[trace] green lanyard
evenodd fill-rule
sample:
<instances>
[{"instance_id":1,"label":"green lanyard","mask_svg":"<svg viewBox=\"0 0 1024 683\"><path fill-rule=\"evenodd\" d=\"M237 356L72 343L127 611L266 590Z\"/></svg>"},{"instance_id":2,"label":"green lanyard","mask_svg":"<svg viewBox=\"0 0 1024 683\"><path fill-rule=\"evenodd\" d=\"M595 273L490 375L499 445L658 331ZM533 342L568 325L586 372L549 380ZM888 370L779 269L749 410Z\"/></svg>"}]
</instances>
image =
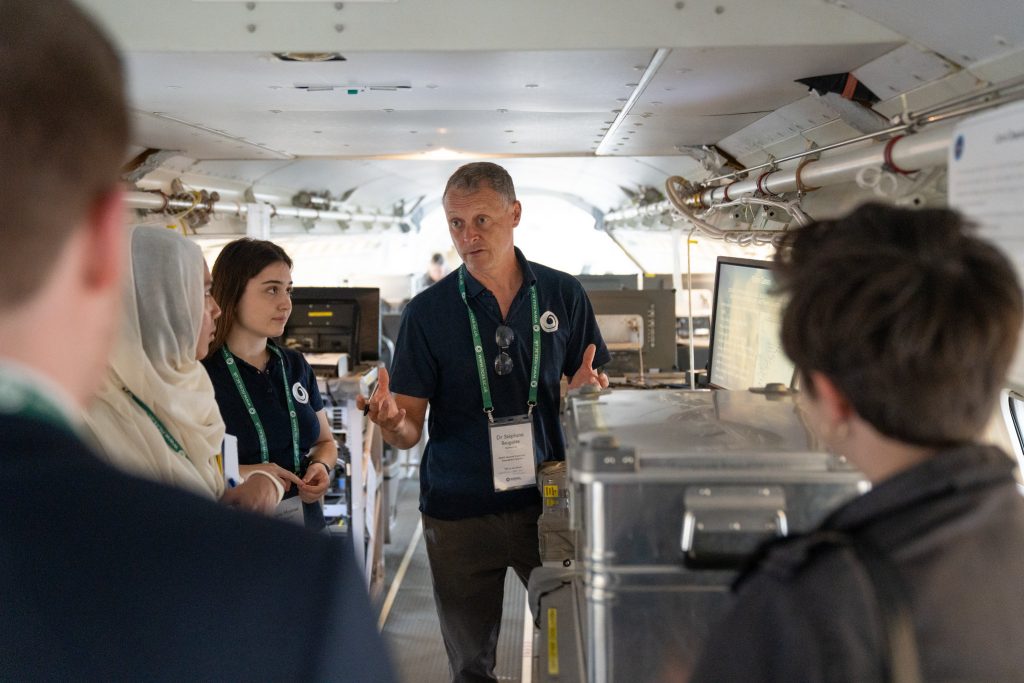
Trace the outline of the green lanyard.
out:
<instances>
[{"instance_id":1,"label":"green lanyard","mask_svg":"<svg viewBox=\"0 0 1024 683\"><path fill-rule=\"evenodd\" d=\"M225 343L221 351L233 380L247 410L252 420L258 436L261 450L261 463L269 463L269 449L265 431L254 405L237 368L234 355L230 352ZM300 469L299 430L296 410L291 396L291 392L282 352L274 345L268 343L267 348L277 355L281 363L285 397L290 419L292 438L294 469L295 473L299 473Z\"/></svg>"},{"instance_id":2,"label":"green lanyard","mask_svg":"<svg viewBox=\"0 0 1024 683\"><path fill-rule=\"evenodd\" d=\"M155 414L146 403L145 403L127 387L122 387L123 391L128 394L133 401L142 409L157 428L165 442L172 451L185 458L188 459L187 453L177 440L173 436L162 421Z\"/></svg>"},{"instance_id":3,"label":"green lanyard","mask_svg":"<svg viewBox=\"0 0 1024 683\"><path fill-rule=\"evenodd\" d=\"M77 431L69 421L66 414L50 399L41 393L28 382L16 376L12 377L0 369L0 414L15 415L22 416L41 421L63 429L75 435Z\"/></svg>"},{"instance_id":4,"label":"green lanyard","mask_svg":"<svg viewBox=\"0 0 1024 683\"><path fill-rule=\"evenodd\" d=\"M461 266L458 271L459 292L466 307L470 323L476 359L476 365L480 384L484 410L488 417L489 422L494 423L493 412L494 408L488 381L486 363L477 319L469 304L466 293L464 271L466 266ZM541 344L538 297L535 283L530 288L532 319L533 347L532 359L531 378L528 402L528 415L532 415L532 410L537 403L540 368Z\"/></svg>"}]
</instances>

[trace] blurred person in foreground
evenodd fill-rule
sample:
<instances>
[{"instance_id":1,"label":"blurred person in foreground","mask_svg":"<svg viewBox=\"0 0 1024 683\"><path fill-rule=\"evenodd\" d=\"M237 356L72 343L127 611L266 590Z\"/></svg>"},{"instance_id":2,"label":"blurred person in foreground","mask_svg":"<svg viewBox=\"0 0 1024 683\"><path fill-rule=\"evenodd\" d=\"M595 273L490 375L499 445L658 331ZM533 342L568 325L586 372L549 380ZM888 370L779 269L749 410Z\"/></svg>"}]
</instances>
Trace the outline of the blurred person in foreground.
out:
<instances>
[{"instance_id":1,"label":"blurred person in foreground","mask_svg":"<svg viewBox=\"0 0 1024 683\"><path fill-rule=\"evenodd\" d=\"M125 238L118 168L128 143L129 129L120 61L112 46L82 12L65 0L0 0L0 81L6 94L0 102L0 177L0 476L0 680L393 680L350 548L279 523L233 510L176 489L129 476L100 461L84 441L81 413L101 381L120 317Z\"/></svg>"},{"instance_id":2,"label":"blurred person in foreground","mask_svg":"<svg viewBox=\"0 0 1024 683\"><path fill-rule=\"evenodd\" d=\"M982 240L952 211L937 209L913 211L868 204L839 220L821 221L788 233L775 258L778 283L787 300L781 339L801 378L803 411L830 450L845 456L871 481L872 489L833 512L813 533L768 543L755 563L735 584L736 603L712 634L691 681L856 682L909 681L1024 681L1024 598L1024 501L1015 482L1013 461L1001 449L980 442L1016 348L1022 319L1022 296L1012 265L994 246Z\"/></svg>"}]
</instances>

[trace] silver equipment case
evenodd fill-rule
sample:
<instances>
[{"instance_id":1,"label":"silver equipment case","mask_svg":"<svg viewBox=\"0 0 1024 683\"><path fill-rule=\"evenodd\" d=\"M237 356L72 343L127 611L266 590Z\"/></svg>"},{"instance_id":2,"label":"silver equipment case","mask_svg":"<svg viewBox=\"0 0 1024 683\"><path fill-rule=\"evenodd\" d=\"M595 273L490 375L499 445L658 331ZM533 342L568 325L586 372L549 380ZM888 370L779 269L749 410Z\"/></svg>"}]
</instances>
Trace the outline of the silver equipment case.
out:
<instances>
[{"instance_id":1,"label":"silver equipment case","mask_svg":"<svg viewBox=\"0 0 1024 683\"><path fill-rule=\"evenodd\" d=\"M824 452L805 425L794 398L737 391L623 390L594 394L575 393L568 398L565 419L572 524L577 544L575 553L579 635L586 680L595 683L686 680L711 625L728 607L729 587L738 570L760 544L769 538L812 530L826 514L867 488L861 477L843 458ZM537 668L549 672L550 661Z\"/></svg>"}]
</instances>

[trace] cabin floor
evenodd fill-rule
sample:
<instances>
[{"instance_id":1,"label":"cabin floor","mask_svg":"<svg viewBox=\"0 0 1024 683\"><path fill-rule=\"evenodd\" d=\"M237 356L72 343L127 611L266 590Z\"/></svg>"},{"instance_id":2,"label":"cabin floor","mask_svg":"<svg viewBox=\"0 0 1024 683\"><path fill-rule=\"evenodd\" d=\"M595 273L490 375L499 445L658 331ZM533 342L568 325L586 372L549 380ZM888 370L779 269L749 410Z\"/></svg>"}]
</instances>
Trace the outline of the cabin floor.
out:
<instances>
[{"instance_id":1,"label":"cabin floor","mask_svg":"<svg viewBox=\"0 0 1024 683\"><path fill-rule=\"evenodd\" d=\"M427 553L420 526L420 514L418 510L419 485L415 478L397 480L397 516L391 528L390 543L385 545L385 584L379 609L385 620L382 631L389 648L396 671L402 683L447 683L450 679L448 664L434 603ZM504 612L499 640L495 673L499 681L529 682L530 678L530 659L532 651L532 623L523 618L526 611L526 590L510 569L506 575ZM524 628L530 628L524 640Z\"/></svg>"}]
</instances>

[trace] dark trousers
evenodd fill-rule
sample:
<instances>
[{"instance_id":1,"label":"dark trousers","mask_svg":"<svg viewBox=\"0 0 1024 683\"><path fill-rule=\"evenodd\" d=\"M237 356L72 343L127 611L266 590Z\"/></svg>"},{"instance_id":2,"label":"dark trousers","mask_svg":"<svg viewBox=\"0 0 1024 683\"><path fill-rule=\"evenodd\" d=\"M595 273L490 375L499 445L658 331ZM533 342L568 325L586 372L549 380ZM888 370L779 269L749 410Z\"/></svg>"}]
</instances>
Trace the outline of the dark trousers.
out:
<instances>
[{"instance_id":1,"label":"dark trousers","mask_svg":"<svg viewBox=\"0 0 1024 683\"><path fill-rule=\"evenodd\" d=\"M521 510L452 521L440 520L423 515L424 534L431 570L435 600L450 666L453 683L493 682L497 680L494 674L497 644L501 621L506 571L511 566L525 586L533 568L540 565L537 522L541 509L539 504Z\"/></svg>"}]
</instances>

